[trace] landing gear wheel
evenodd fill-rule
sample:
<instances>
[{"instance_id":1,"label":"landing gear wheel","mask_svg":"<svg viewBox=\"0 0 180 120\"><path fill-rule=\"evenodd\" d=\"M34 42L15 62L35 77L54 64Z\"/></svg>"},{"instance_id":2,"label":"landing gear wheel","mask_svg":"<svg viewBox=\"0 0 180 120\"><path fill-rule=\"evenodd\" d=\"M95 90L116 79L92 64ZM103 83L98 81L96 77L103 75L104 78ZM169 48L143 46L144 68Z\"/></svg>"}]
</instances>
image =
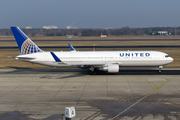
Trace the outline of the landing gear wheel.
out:
<instances>
[{"instance_id":1,"label":"landing gear wheel","mask_svg":"<svg viewBox=\"0 0 180 120\"><path fill-rule=\"evenodd\" d=\"M90 75L94 74L93 73L93 71L89 70L88 73Z\"/></svg>"},{"instance_id":2,"label":"landing gear wheel","mask_svg":"<svg viewBox=\"0 0 180 120\"><path fill-rule=\"evenodd\" d=\"M93 74L94 76L97 72L97 68L95 68L93 72Z\"/></svg>"},{"instance_id":3,"label":"landing gear wheel","mask_svg":"<svg viewBox=\"0 0 180 120\"><path fill-rule=\"evenodd\" d=\"M94 71L90 70L88 72L89 75L95 75L97 71L97 69L95 67Z\"/></svg>"},{"instance_id":4,"label":"landing gear wheel","mask_svg":"<svg viewBox=\"0 0 180 120\"><path fill-rule=\"evenodd\" d=\"M162 70L163 66L159 66L159 73L161 73L161 68Z\"/></svg>"}]
</instances>

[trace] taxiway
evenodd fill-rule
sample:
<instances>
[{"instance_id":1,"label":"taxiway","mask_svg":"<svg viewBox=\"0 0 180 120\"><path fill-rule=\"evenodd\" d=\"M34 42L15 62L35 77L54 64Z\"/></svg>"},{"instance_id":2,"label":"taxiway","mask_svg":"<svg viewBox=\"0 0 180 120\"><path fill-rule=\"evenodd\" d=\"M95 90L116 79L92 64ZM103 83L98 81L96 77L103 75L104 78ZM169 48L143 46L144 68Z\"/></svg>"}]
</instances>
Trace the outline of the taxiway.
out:
<instances>
[{"instance_id":1,"label":"taxiway","mask_svg":"<svg viewBox=\"0 0 180 120\"><path fill-rule=\"evenodd\" d=\"M128 70L121 70L119 74L106 74L100 73L96 75L87 75L86 71L70 69L71 70L63 69L50 69L46 70L30 69L0 69L0 119L17 118L17 119L24 118L51 120L54 119L61 119L65 107L74 106L76 109L76 117L72 120L97 120L104 119L102 120L119 119L144 119L148 120L171 119L180 119L180 74L179 69L165 69L160 75L157 70L151 69L135 71L134 69Z\"/></svg>"}]
</instances>

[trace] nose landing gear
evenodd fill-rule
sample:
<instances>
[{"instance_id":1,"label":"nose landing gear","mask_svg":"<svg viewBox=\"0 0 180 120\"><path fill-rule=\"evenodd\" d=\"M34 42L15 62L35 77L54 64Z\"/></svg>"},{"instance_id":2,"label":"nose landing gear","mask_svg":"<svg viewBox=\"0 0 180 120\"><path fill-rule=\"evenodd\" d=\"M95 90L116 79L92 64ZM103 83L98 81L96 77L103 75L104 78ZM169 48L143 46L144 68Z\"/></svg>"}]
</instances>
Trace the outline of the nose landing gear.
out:
<instances>
[{"instance_id":1,"label":"nose landing gear","mask_svg":"<svg viewBox=\"0 0 180 120\"><path fill-rule=\"evenodd\" d=\"M159 73L161 73L161 68L162 70L163 66L159 66Z\"/></svg>"}]
</instances>

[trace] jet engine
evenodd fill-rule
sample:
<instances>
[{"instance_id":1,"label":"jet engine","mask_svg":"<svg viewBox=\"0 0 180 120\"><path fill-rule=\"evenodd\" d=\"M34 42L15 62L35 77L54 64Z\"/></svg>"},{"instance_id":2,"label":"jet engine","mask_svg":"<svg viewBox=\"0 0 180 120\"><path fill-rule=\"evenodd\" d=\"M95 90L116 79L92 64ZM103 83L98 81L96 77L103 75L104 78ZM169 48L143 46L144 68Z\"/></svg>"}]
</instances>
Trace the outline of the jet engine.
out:
<instances>
[{"instance_id":1,"label":"jet engine","mask_svg":"<svg viewBox=\"0 0 180 120\"><path fill-rule=\"evenodd\" d=\"M107 71L109 73L118 73L119 71L119 65L117 64L108 64L101 69L99 70Z\"/></svg>"}]
</instances>

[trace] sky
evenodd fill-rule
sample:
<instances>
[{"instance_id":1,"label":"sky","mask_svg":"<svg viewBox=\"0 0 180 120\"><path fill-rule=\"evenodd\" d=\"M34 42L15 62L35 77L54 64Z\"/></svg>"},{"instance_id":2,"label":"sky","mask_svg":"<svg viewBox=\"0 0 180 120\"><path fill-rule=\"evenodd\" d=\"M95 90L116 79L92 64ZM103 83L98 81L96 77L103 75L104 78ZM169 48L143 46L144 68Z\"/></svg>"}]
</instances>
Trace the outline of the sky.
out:
<instances>
[{"instance_id":1,"label":"sky","mask_svg":"<svg viewBox=\"0 0 180 120\"><path fill-rule=\"evenodd\" d=\"M65 28L69 25L75 26L78 28L119 28L128 26L130 27L134 26L134 28L155 27L171 27L180 26L180 0L0 0L0 28L8 28L11 26L19 26L20 28L24 28L27 26L31 26L34 28L41 28L44 26L49 26L54 25L60 28Z\"/></svg>"}]
</instances>

